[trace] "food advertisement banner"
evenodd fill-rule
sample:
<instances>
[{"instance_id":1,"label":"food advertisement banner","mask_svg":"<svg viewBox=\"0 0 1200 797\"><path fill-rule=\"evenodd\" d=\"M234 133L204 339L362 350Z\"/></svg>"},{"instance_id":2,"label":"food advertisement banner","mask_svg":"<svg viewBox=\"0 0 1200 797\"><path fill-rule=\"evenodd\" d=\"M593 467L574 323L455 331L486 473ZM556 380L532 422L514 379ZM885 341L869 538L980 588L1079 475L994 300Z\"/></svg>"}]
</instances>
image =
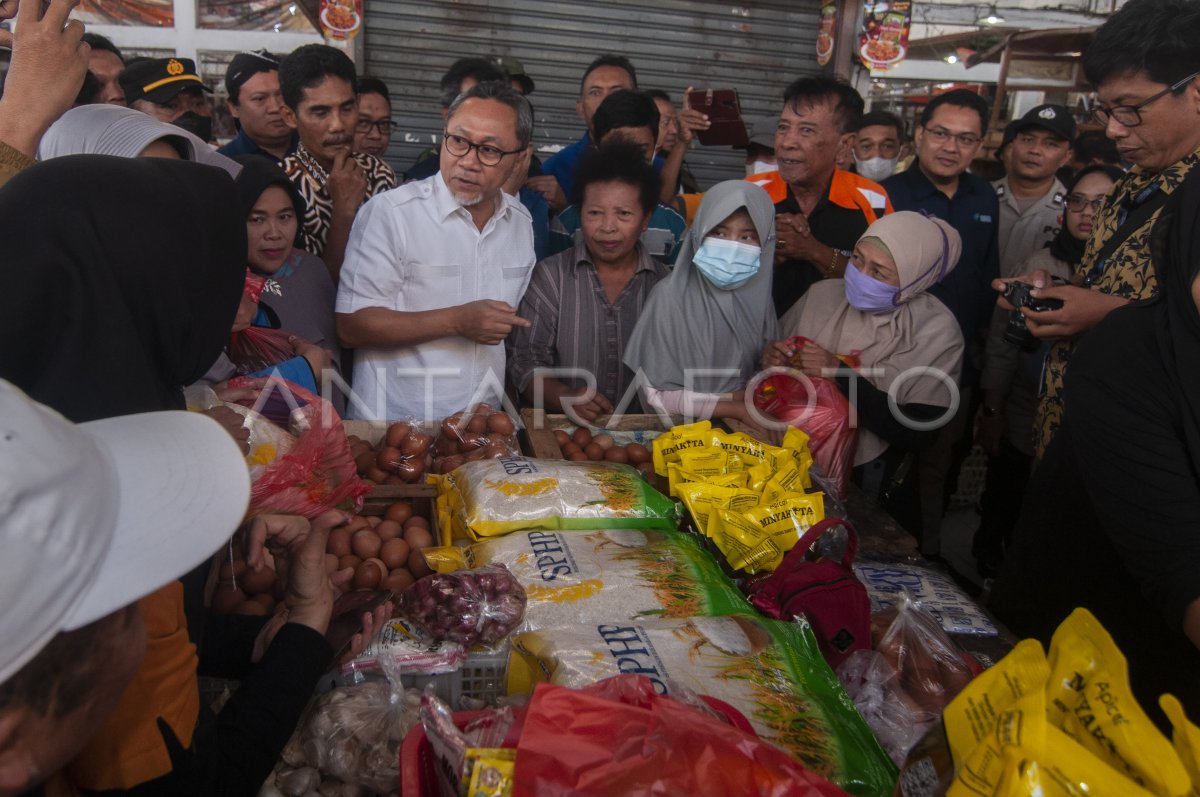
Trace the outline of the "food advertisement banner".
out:
<instances>
[{"instance_id":1,"label":"food advertisement banner","mask_svg":"<svg viewBox=\"0 0 1200 797\"><path fill-rule=\"evenodd\" d=\"M826 0L820 9L819 25L816 43L817 64L824 66L830 61L834 50L837 22L836 0Z\"/></svg>"},{"instance_id":2,"label":"food advertisement banner","mask_svg":"<svg viewBox=\"0 0 1200 797\"><path fill-rule=\"evenodd\" d=\"M352 39L362 30L363 12L363 0L320 0L319 19L323 35L327 38L339 40L347 40Z\"/></svg>"},{"instance_id":3,"label":"food advertisement banner","mask_svg":"<svg viewBox=\"0 0 1200 797\"><path fill-rule=\"evenodd\" d=\"M881 70L891 70L906 57L911 20L912 0L864 0L864 17L859 42L859 49L862 62L868 69Z\"/></svg>"}]
</instances>

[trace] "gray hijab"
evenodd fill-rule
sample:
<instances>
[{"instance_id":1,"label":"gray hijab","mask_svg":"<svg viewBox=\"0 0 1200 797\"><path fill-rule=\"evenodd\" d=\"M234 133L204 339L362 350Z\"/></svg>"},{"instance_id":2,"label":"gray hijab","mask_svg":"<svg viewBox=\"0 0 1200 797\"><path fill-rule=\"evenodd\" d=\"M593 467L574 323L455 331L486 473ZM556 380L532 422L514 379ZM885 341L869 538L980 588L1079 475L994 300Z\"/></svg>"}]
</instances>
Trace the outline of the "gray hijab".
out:
<instances>
[{"instance_id":1,"label":"gray hijab","mask_svg":"<svg viewBox=\"0 0 1200 797\"><path fill-rule=\"evenodd\" d=\"M650 384L661 391L685 389L707 393L727 393L743 388L756 368L765 343L777 337L777 324L771 296L775 241L774 206L763 188L743 180L722 182L706 193L670 275L654 287L626 347L624 362L636 372L642 370ZM749 281L734 290L723 290L710 283L693 264L693 256L709 232L740 208L748 211L762 243L759 269ZM703 369L726 369L714 376L698 373ZM691 381L685 377L689 370L694 372Z\"/></svg>"},{"instance_id":2,"label":"gray hijab","mask_svg":"<svg viewBox=\"0 0 1200 797\"><path fill-rule=\"evenodd\" d=\"M39 144L38 159L43 160L70 155L88 154L135 158L152 142L165 139L177 149L183 159L221 168L235 178L241 170L241 165L215 151L206 142L179 127L163 122L137 110L110 104L90 104L70 109L51 125Z\"/></svg>"}]
</instances>

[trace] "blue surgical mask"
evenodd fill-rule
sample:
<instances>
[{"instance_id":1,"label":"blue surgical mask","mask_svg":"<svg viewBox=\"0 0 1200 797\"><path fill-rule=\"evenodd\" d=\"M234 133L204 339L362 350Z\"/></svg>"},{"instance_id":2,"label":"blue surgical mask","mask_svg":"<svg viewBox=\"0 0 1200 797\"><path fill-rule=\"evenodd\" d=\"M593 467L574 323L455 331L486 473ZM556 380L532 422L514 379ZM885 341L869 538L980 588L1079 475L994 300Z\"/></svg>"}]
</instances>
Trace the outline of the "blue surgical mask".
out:
<instances>
[{"instance_id":1,"label":"blue surgical mask","mask_svg":"<svg viewBox=\"0 0 1200 797\"><path fill-rule=\"evenodd\" d=\"M715 286L724 290L732 290L746 283L759 270L761 259L761 247L731 240L708 237L703 242L693 257L693 261L702 274Z\"/></svg>"},{"instance_id":2,"label":"blue surgical mask","mask_svg":"<svg viewBox=\"0 0 1200 797\"><path fill-rule=\"evenodd\" d=\"M847 264L845 275L845 291L847 300L852 307L869 314L881 314L895 311L898 307L895 300L899 292L898 287L864 274L852 261Z\"/></svg>"}]
</instances>

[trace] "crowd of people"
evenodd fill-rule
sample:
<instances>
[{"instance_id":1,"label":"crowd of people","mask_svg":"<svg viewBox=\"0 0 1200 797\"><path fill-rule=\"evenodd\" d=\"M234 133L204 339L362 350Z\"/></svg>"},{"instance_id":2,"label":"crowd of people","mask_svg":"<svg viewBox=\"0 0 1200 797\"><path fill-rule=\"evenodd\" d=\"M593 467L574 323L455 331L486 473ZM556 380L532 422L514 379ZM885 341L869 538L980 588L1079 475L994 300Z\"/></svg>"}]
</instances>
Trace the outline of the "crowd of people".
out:
<instances>
[{"instance_id":1,"label":"crowd of people","mask_svg":"<svg viewBox=\"0 0 1200 797\"><path fill-rule=\"evenodd\" d=\"M325 45L237 54L224 77L237 137L214 147L208 91L189 58L131 59L68 16L78 0L0 2L17 27L0 38L13 54L0 105L0 242L7 287L0 294L0 501L9 553L0 565L0 794L20 793L50 779L49 793L253 794L268 774L333 652L325 640L333 598L348 574L324 571L324 540L345 517L261 516L248 527L250 565L261 566L264 547L287 562L287 611L272 618L214 617L202 606L203 564L237 527L247 504L242 417L223 409L184 414L184 388L203 384L227 401L245 397L227 350L232 333L254 326L285 331L291 358L266 370L332 397L348 418L439 420L475 402L568 413L585 422L618 412L719 420L767 439L782 432L754 406L755 380L776 371L830 379L849 402L858 428L853 479L916 535L926 556L940 557L940 527L957 468L975 440L990 456L974 555L994 584L993 609L1017 634L1045 640L1074 605L1089 606L1129 656L1134 687L1150 712L1166 690L1200 716L1200 392L1193 383L1200 359L1200 0L1130 0L1097 30L1081 61L1095 95L1086 132L1066 106L1041 104L1007 124L996 156L1005 176L991 183L976 173L991 111L982 95L962 89L938 93L921 109L910 136L900 117L872 109L846 81L816 73L789 83L773 118L750 120L745 178L700 186L685 161L708 117L640 84L628 57L602 53L579 74L580 137L543 160L534 151L533 79L513 57L469 56L451 63L440 84L443 139L403 171L387 163L394 99L384 82L360 75L344 52ZM200 704L198 674L237 676L243 686L217 715ZM354 653L388 614L364 614Z\"/></svg>"}]
</instances>

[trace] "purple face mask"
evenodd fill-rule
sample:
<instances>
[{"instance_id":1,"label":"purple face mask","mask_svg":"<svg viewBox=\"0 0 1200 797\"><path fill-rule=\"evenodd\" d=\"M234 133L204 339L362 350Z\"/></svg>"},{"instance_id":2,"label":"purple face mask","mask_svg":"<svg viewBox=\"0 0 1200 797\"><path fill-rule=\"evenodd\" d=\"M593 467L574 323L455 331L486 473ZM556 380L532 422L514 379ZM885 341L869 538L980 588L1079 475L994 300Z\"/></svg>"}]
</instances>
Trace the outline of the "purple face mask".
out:
<instances>
[{"instance_id":1,"label":"purple face mask","mask_svg":"<svg viewBox=\"0 0 1200 797\"><path fill-rule=\"evenodd\" d=\"M852 307L870 314L881 314L895 311L898 307L896 301L900 288L864 274L853 262L847 264L844 281L847 300Z\"/></svg>"}]
</instances>

